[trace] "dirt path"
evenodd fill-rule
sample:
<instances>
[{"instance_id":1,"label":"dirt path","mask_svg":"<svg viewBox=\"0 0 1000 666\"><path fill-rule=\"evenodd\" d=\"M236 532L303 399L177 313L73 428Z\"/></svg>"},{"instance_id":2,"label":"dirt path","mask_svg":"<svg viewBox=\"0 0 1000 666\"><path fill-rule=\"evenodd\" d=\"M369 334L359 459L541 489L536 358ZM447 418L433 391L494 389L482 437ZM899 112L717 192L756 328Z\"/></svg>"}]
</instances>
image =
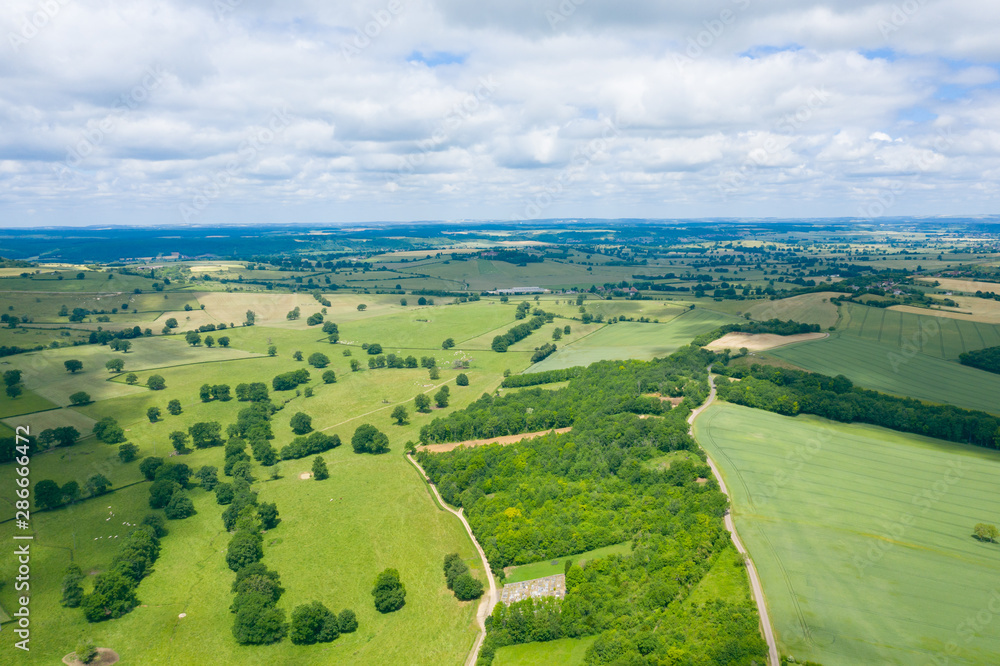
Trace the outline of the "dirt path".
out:
<instances>
[{"instance_id":1,"label":"dirt path","mask_svg":"<svg viewBox=\"0 0 1000 666\"><path fill-rule=\"evenodd\" d=\"M756 569L736 531L731 513L727 511L724 520L725 525L738 552L744 555L752 591L758 610L769 652L769 666L780 666L780 661L772 626L770 622L764 597L762 586ZM713 403L716 396L716 391L714 381L715 377L709 373L710 395L703 405L694 410L687 420L690 426L689 433L694 438L693 426L695 419ZM723 493L729 497L727 488L720 472L711 458L707 456L707 461Z\"/></svg>"},{"instance_id":2,"label":"dirt path","mask_svg":"<svg viewBox=\"0 0 1000 666\"><path fill-rule=\"evenodd\" d=\"M463 510L456 511L449 507L441 497L436 487L431 481L423 469L413 457L407 454L407 458L416 468L427 482L441 506L458 517L462 523L480 556L486 577L489 583L489 592L483 595L477 613L477 623L480 628L480 632L465 662L465 666L474 666L486 634L485 623L486 618L490 616L495 605L499 599L498 591L487 559L483 550L474 535L469 524L463 514Z\"/></svg>"},{"instance_id":3,"label":"dirt path","mask_svg":"<svg viewBox=\"0 0 1000 666\"><path fill-rule=\"evenodd\" d=\"M553 432L560 434L571 431L570 427L556 429L526 433L483 439L468 440L460 442L456 442L440 444L436 444L424 446L421 450L437 453L447 452L459 447L469 447L482 446L497 443L503 445L507 445L529 439L540 437Z\"/></svg>"}]
</instances>

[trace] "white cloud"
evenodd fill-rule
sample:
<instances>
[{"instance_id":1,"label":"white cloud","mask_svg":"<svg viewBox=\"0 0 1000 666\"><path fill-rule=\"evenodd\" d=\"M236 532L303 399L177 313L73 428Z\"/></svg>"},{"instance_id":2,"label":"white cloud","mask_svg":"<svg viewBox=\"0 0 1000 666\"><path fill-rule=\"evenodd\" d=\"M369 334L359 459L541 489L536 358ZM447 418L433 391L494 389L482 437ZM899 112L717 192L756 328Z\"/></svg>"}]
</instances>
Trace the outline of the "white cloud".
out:
<instances>
[{"instance_id":1,"label":"white cloud","mask_svg":"<svg viewBox=\"0 0 1000 666\"><path fill-rule=\"evenodd\" d=\"M14 0L0 17L5 53L0 60L0 220L14 226L33 208L35 223L180 222L180 209L213 186L211 202L196 214L196 221L329 221L516 216L537 208L540 216L851 215L870 188L858 179L908 177L918 182L894 208L899 212L993 212L997 205L1000 152L998 76L1000 8L970 0L900 3L847 0L824 2L727 0L713 7L677 0L554 1L372 0L358 3L246 0L218 13L213 4L183 0L124 4L103 0L62 1L39 29L24 28L41 6L36 0ZM286 119L268 133L276 112Z\"/></svg>"}]
</instances>

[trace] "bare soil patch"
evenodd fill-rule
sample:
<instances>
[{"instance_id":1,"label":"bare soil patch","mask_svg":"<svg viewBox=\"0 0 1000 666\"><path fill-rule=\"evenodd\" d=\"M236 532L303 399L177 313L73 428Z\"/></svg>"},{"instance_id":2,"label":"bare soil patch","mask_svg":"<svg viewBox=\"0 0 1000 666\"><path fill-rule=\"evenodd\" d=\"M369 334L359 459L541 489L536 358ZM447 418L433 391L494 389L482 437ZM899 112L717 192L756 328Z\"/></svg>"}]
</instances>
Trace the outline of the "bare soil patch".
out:
<instances>
[{"instance_id":1,"label":"bare soil patch","mask_svg":"<svg viewBox=\"0 0 1000 666\"><path fill-rule=\"evenodd\" d=\"M312 474L309 472L304 472L299 475L299 479L302 480L307 480L311 478Z\"/></svg>"},{"instance_id":2,"label":"bare soil patch","mask_svg":"<svg viewBox=\"0 0 1000 666\"><path fill-rule=\"evenodd\" d=\"M483 446L496 443L503 445L507 445L528 439L531 439L546 435L551 432L562 433L568 432L572 429L567 427L558 429L513 435L484 439L469 440L461 442L428 445L422 449L431 452L447 452L459 447L468 447Z\"/></svg>"},{"instance_id":3,"label":"bare soil patch","mask_svg":"<svg viewBox=\"0 0 1000 666\"><path fill-rule=\"evenodd\" d=\"M62 662L68 666L107 666L118 662L120 658L118 654L113 649L96 647L98 655L87 665L76 658L76 653L74 652L68 654L62 658Z\"/></svg>"},{"instance_id":4,"label":"bare soil patch","mask_svg":"<svg viewBox=\"0 0 1000 666\"><path fill-rule=\"evenodd\" d=\"M829 333L809 333L786 336L771 334L753 334L734 332L726 335L708 344L705 348L712 351L720 351L726 349L735 349L746 348L751 351L762 351L794 343L820 339L828 337Z\"/></svg>"}]
</instances>

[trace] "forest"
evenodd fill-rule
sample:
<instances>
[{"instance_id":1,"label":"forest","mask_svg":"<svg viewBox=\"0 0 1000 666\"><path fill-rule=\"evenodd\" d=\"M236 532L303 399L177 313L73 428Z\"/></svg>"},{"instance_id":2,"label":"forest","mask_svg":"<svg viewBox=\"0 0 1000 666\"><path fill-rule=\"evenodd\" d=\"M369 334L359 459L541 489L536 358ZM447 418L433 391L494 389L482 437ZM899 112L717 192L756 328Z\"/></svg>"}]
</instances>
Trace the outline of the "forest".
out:
<instances>
[{"instance_id":1,"label":"forest","mask_svg":"<svg viewBox=\"0 0 1000 666\"><path fill-rule=\"evenodd\" d=\"M961 364L987 371L1000 374L1000 347L990 347L984 349L976 350L963 353L958 357Z\"/></svg>"},{"instance_id":2,"label":"forest","mask_svg":"<svg viewBox=\"0 0 1000 666\"><path fill-rule=\"evenodd\" d=\"M686 418L708 393L706 366L715 355L690 345L667 359L597 363L582 371L560 390L530 389L496 399L485 395L463 411L435 420L420 433L424 441L445 441L571 425L571 432L549 435L512 445L460 448L444 454L418 453L418 458L448 502L462 507L494 571L502 577L504 567L569 555L617 543L632 542L632 552L568 567L566 599L499 604L488 622L488 633L478 664L490 664L497 648L515 643L592 635L600 636L587 652L588 664L639 663L740 664L765 661L766 647L758 632L758 613L751 602L716 599L701 605L683 603L713 565L743 566L730 545L723 521L728 502L712 478L703 453L688 433ZM676 450L692 451L699 461L677 461L665 469L648 461ZM649 392L682 393L688 397L673 410Z\"/></svg>"},{"instance_id":3,"label":"forest","mask_svg":"<svg viewBox=\"0 0 1000 666\"><path fill-rule=\"evenodd\" d=\"M895 430L990 448L1000 448L1000 418L984 412L968 410L948 405L927 404L911 398L899 397L857 387L844 376L831 377L815 373L755 364L749 367L719 368L719 372L742 380L736 383L718 382L718 397L733 403L789 415L801 413L812 414L840 422L862 422Z\"/></svg>"}]
</instances>

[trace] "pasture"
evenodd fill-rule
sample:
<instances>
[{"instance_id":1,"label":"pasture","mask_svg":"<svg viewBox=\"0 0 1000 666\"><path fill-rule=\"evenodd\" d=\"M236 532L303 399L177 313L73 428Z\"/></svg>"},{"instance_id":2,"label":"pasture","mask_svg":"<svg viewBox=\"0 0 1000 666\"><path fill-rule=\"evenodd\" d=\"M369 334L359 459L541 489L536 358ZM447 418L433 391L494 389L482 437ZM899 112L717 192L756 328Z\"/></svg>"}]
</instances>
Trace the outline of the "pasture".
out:
<instances>
[{"instance_id":1,"label":"pasture","mask_svg":"<svg viewBox=\"0 0 1000 666\"><path fill-rule=\"evenodd\" d=\"M689 311L663 324L626 322L621 322L606 326L570 345L563 345L552 355L531 367L529 373L579 366L586 366L599 360L633 359L646 360L666 356L689 343L698 335L712 330L723 324L738 321L736 317L700 308Z\"/></svg>"},{"instance_id":2,"label":"pasture","mask_svg":"<svg viewBox=\"0 0 1000 666\"><path fill-rule=\"evenodd\" d=\"M833 376L843 374L859 386L896 395L911 397L921 400L996 413L1000 410L1000 376L912 350L905 351L893 346L835 333L830 338L787 346L772 350L768 354L807 370Z\"/></svg>"},{"instance_id":3,"label":"pasture","mask_svg":"<svg viewBox=\"0 0 1000 666\"><path fill-rule=\"evenodd\" d=\"M892 309L869 307L848 303L842 306L843 320L837 329L845 335L904 348L911 347L925 354L951 360L957 359L962 352L1000 345L1000 325L927 315L919 315Z\"/></svg>"},{"instance_id":4,"label":"pasture","mask_svg":"<svg viewBox=\"0 0 1000 666\"><path fill-rule=\"evenodd\" d=\"M948 664L989 664L1000 651L1000 635L988 624L968 624L996 598L996 574L1000 545L979 542L971 536L973 524L998 520L1000 501L993 489L1000 470L1000 453L891 431L872 426L839 424L812 417L790 417L728 404L711 406L695 423L695 437L719 465L731 493L735 524L759 571L782 654L827 664L934 663L934 656L948 655Z\"/></svg>"},{"instance_id":5,"label":"pasture","mask_svg":"<svg viewBox=\"0 0 1000 666\"><path fill-rule=\"evenodd\" d=\"M566 560L581 566L586 562L615 554L622 555L629 555L632 551L632 545L630 541L560 558L510 567L506 571L505 584L514 583L564 573Z\"/></svg>"},{"instance_id":6,"label":"pasture","mask_svg":"<svg viewBox=\"0 0 1000 666\"><path fill-rule=\"evenodd\" d=\"M596 639L596 635L587 637L561 639L545 642L537 642L503 647L497 651L493 662L494 666L550 666L556 664L560 666L576 666L584 663L586 652Z\"/></svg>"}]
</instances>

